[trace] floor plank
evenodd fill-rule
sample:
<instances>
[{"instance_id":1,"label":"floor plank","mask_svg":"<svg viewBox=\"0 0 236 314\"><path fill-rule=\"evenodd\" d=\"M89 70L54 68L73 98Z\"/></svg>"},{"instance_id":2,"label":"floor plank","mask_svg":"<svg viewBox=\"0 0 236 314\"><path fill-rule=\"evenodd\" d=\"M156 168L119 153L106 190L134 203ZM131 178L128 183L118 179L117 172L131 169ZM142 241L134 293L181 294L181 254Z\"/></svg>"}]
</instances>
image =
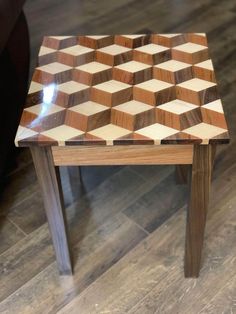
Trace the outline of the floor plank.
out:
<instances>
[{"instance_id":1,"label":"floor plank","mask_svg":"<svg viewBox=\"0 0 236 314\"><path fill-rule=\"evenodd\" d=\"M187 280L181 275L182 258L183 250L183 229L177 229L179 223L183 225L184 214L176 213L163 225L154 231L151 236L145 239L146 247L145 253L141 250L143 242L97 280L85 291L64 308L60 313L76 313L76 309L84 313L108 313L127 313L130 309L132 313L190 313L194 308L194 313L198 313L206 304L230 278L236 274L235 262L236 249L234 245L236 238L235 228L236 223L233 219L235 212L231 204L235 202L236 198L231 188L230 194L227 189L223 192L217 185L214 191L218 196L213 199L211 205L215 207L214 215L208 217L205 258L203 267L200 278ZM151 289L151 292L146 300L132 309L136 302L148 293ZM161 269L157 269L158 265L162 267L161 274L164 278L164 282L158 277ZM166 265L162 259L164 255L170 262ZM154 266L152 263L154 259L149 256L154 254L156 260ZM231 177L235 183L236 177L234 173ZM125 274L128 278L124 281ZM163 234L158 234L163 230ZM151 242L156 240L156 244ZM115 282L112 278L116 278ZM226 176L228 179L228 172ZM223 197L224 201L220 198Z\"/></svg>"},{"instance_id":2,"label":"floor plank","mask_svg":"<svg viewBox=\"0 0 236 314\"><path fill-rule=\"evenodd\" d=\"M4 314L6 310L12 313L56 313L58 308L69 302L77 293L81 293L86 287L114 264L146 236L146 234L122 214L118 213L106 221L93 232L87 236L73 248L73 254L79 256L78 261L75 266L75 273L74 277L60 278L57 271L55 262L49 266L0 304L0 312ZM29 305L29 299L31 300Z\"/></svg>"},{"instance_id":3,"label":"floor plank","mask_svg":"<svg viewBox=\"0 0 236 314\"><path fill-rule=\"evenodd\" d=\"M152 189L163 176L163 168L158 168L161 170L151 180L147 181L135 173L130 171L128 167L121 168L123 169L106 180L94 190L84 196L77 202L67 208L67 214L70 225L69 229L71 237L72 243L76 244L88 234L94 231L107 219L120 212L145 193ZM0 265L4 265L5 271L2 275L0 272L0 301L8 296L46 267L53 261L54 256L46 223L39 228L32 232L24 239L14 246L9 249L5 254L0 255ZM78 262L76 255L75 257L75 263Z\"/></svg>"},{"instance_id":4,"label":"floor plank","mask_svg":"<svg viewBox=\"0 0 236 314\"><path fill-rule=\"evenodd\" d=\"M78 313L77 311L84 313L125 313L144 295L158 283L164 281L169 272L182 272L181 263L182 258L181 254L183 250L184 231L182 227L185 219L184 211L182 210L175 214L164 224L156 230L136 247L128 254L96 281L87 288L84 292L77 296L66 306L58 313ZM173 234L178 234L178 237L173 237Z\"/></svg>"},{"instance_id":5,"label":"floor plank","mask_svg":"<svg viewBox=\"0 0 236 314\"><path fill-rule=\"evenodd\" d=\"M194 279L186 280L179 274L174 274L171 278L171 283L165 282L165 290L162 290L159 284L142 300L134 306L130 313L173 313L174 310L177 313L191 313L191 311L198 313L204 308L209 300L218 293L221 288L235 273L235 258L236 252L234 248L235 236L236 238L235 230L234 209L231 204L235 201L234 191L231 189L221 189L220 184L229 177L229 173L226 172L223 179L216 181L213 185L213 193L222 193L222 198L218 197L211 198L211 205L207 223L205 242L203 267L200 278L196 280ZM231 178L234 182L236 178L234 174ZM219 311L214 313L223 313Z\"/></svg>"},{"instance_id":6,"label":"floor plank","mask_svg":"<svg viewBox=\"0 0 236 314\"><path fill-rule=\"evenodd\" d=\"M7 250L8 249L16 243L25 237L25 233L20 229L18 225L16 225L12 222L5 216L0 216L0 240L1 238L0 245L0 254Z\"/></svg>"},{"instance_id":7,"label":"floor plank","mask_svg":"<svg viewBox=\"0 0 236 314\"><path fill-rule=\"evenodd\" d=\"M183 207L186 203L188 198L188 190L187 186L183 185L177 185L175 181L175 177L172 168L169 174L166 170L166 175L163 179L160 184L156 185L152 190L145 194L130 206L123 211L123 213L140 225L149 232L153 232L157 228L176 212L179 208ZM168 191L166 188L168 185ZM148 214L146 213L148 208Z\"/></svg>"},{"instance_id":8,"label":"floor plank","mask_svg":"<svg viewBox=\"0 0 236 314\"><path fill-rule=\"evenodd\" d=\"M236 276L234 276L230 278L230 279L219 291L207 305L202 309L200 313L202 314L227 313L235 313L236 311L236 299L235 292L236 280Z\"/></svg>"}]
</instances>

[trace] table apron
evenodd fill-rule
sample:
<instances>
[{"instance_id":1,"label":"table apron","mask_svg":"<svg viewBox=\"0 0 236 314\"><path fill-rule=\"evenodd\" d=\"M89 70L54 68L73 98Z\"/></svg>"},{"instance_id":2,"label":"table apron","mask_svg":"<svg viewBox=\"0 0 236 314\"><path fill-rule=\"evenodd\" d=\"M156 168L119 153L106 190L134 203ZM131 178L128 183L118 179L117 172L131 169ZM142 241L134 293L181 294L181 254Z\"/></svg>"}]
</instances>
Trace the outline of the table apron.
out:
<instances>
[{"instance_id":1,"label":"table apron","mask_svg":"<svg viewBox=\"0 0 236 314\"><path fill-rule=\"evenodd\" d=\"M115 146L62 146L64 147L56 146L52 146L52 153L55 166L69 166L92 165L134 165L167 164L192 164L193 156L193 145L162 145L158 146L138 145L119 145Z\"/></svg>"}]
</instances>

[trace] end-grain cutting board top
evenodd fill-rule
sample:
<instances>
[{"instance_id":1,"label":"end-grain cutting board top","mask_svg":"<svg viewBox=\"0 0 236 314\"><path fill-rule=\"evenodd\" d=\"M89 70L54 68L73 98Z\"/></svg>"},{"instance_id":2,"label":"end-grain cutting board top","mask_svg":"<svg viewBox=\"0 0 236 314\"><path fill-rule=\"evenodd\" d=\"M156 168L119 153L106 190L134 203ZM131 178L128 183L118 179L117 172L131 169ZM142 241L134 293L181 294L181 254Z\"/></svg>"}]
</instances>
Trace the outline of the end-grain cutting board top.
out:
<instances>
[{"instance_id":1,"label":"end-grain cutting board top","mask_svg":"<svg viewBox=\"0 0 236 314\"><path fill-rule=\"evenodd\" d=\"M149 145L170 144L191 144L226 143L230 140L221 101L218 94L216 81L212 62L209 56L206 35L201 33L189 33L187 34L177 34L78 36L55 36L45 37L39 52L38 66L35 70L29 90L26 107L23 112L15 141L17 146L46 145L124 145L145 144Z\"/></svg>"}]
</instances>

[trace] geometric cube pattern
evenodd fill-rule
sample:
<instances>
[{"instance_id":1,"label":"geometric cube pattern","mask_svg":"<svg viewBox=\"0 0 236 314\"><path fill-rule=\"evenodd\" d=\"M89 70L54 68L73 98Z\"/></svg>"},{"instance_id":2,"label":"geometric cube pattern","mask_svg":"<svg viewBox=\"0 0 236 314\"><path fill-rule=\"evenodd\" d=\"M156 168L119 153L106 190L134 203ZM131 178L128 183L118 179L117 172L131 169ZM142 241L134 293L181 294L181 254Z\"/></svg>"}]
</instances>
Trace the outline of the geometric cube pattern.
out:
<instances>
[{"instance_id":1,"label":"geometric cube pattern","mask_svg":"<svg viewBox=\"0 0 236 314\"><path fill-rule=\"evenodd\" d=\"M202 33L190 33L186 34L176 34L77 36L49 36L44 38L38 57L38 66L35 70L29 90L26 105L21 118L15 141L17 146L43 145L124 145L196 144L223 143L229 142L229 137L222 104L218 94L216 80L212 63L209 57L206 35Z\"/></svg>"}]
</instances>

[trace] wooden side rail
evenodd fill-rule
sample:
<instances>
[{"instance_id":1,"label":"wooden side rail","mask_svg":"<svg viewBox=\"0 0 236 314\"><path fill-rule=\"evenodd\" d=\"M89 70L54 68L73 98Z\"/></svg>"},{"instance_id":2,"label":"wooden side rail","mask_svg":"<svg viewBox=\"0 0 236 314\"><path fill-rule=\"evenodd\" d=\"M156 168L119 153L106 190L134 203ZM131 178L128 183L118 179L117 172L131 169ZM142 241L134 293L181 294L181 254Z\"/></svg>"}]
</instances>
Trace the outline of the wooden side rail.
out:
<instances>
[{"instance_id":1,"label":"wooden side rail","mask_svg":"<svg viewBox=\"0 0 236 314\"><path fill-rule=\"evenodd\" d=\"M141 164L139 165L162 164L192 164L193 156L193 145L162 145L158 146L140 145L125 146L97 146L96 147L90 146L76 146L52 147L52 153L55 166L103 165L134 165Z\"/></svg>"}]
</instances>

